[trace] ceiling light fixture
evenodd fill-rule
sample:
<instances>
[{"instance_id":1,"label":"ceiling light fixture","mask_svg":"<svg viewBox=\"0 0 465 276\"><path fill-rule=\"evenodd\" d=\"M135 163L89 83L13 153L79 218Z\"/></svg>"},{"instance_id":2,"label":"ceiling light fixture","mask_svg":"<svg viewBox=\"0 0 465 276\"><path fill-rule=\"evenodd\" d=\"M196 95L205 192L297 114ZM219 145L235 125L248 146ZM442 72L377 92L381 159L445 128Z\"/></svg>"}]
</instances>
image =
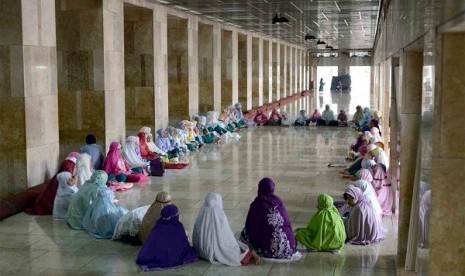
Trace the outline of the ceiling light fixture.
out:
<instances>
[{"instance_id":1,"label":"ceiling light fixture","mask_svg":"<svg viewBox=\"0 0 465 276\"><path fill-rule=\"evenodd\" d=\"M346 19L344 19L344 21L346 25L346 26L350 26L349 25Z\"/></svg>"},{"instance_id":2,"label":"ceiling light fixture","mask_svg":"<svg viewBox=\"0 0 465 276\"><path fill-rule=\"evenodd\" d=\"M328 17L326 16L324 12L321 12L321 13L325 19L329 21Z\"/></svg>"},{"instance_id":3,"label":"ceiling light fixture","mask_svg":"<svg viewBox=\"0 0 465 276\"><path fill-rule=\"evenodd\" d=\"M338 1L334 1L334 3L339 12L341 12L341 10L337 2Z\"/></svg>"},{"instance_id":4,"label":"ceiling light fixture","mask_svg":"<svg viewBox=\"0 0 465 276\"><path fill-rule=\"evenodd\" d=\"M276 24L285 23L289 22L289 21L286 17L280 16L279 15L277 12L274 17L272 19L272 24Z\"/></svg>"}]
</instances>

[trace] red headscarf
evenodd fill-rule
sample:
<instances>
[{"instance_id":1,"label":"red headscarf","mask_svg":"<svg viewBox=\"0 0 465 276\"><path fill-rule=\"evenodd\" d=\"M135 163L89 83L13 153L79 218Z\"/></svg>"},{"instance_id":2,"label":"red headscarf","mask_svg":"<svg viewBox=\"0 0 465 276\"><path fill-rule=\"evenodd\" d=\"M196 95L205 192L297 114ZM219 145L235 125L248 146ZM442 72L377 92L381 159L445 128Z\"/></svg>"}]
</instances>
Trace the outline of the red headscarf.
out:
<instances>
[{"instance_id":1,"label":"red headscarf","mask_svg":"<svg viewBox=\"0 0 465 276\"><path fill-rule=\"evenodd\" d=\"M139 140L140 151L142 158L150 160L157 159L158 157L158 155L150 150L147 144L146 139L146 135L143 131L138 134Z\"/></svg>"},{"instance_id":2,"label":"red headscarf","mask_svg":"<svg viewBox=\"0 0 465 276\"><path fill-rule=\"evenodd\" d=\"M259 109L258 108L256 116L254 118L254 122L257 124L265 124L269 121L268 120L265 114Z\"/></svg>"},{"instance_id":3,"label":"red headscarf","mask_svg":"<svg viewBox=\"0 0 465 276\"><path fill-rule=\"evenodd\" d=\"M276 110L278 109L273 109L269 119L269 121L278 121L282 120L282 118L278 111Z\"/></svg>"}]
</instances>

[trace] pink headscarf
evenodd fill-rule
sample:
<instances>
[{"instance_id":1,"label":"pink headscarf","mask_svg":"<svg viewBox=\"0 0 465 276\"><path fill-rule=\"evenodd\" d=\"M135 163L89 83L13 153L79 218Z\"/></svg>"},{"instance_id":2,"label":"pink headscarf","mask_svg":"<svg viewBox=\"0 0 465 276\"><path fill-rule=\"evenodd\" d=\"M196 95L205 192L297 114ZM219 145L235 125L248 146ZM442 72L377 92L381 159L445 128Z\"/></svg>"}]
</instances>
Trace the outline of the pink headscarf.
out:
<instances>
[{"instance_id":1,"label":"pink headscarf","mask_svg":"<svg viewBox=\"0 0 465 276\"><path fill-rule=\"evenodd\" d=\"M379 129L375 127L372 127L370 130L371 135L376 139L376 142L381 142L382 140L382 138L381 138Z\"/></svg>"},{"instance_id":2,"label":"pink headscarf","mask_svg":"<svg viewBox=\"0 0 465 276\"><path fill-rule=\"evenodd\" d=\"M359 179L364 180L370 183L373 181L373 178L369 170L367 169L362 169L359 171L360 177L361 178Z\"/></svg>"},{"instance_id":3,"label":"pink headscarf","mask_svg":"<svg viewBox=\"0 0 465 276\"><path fill-rule=\"evenodd\" d=\"M119 151L120 148L121 150L121 144L118 142L113 142L110 144L110 148L104 163L103 169L107 172L108 175L112 174L116 176L122 173L127 174L131 171L127 163L122 157Z\"/></svg>"},{"instance_id":4,"label":"pink headscarf","mask_svg":"<svg viewBox=\"0 0 465 276\"><path fill-rule=\"evenodd\" d=\"M68 155L68 157L73 157L77 159L80 155L80 153L76 152L70 152Z\"/></svg>"}]
</instances>

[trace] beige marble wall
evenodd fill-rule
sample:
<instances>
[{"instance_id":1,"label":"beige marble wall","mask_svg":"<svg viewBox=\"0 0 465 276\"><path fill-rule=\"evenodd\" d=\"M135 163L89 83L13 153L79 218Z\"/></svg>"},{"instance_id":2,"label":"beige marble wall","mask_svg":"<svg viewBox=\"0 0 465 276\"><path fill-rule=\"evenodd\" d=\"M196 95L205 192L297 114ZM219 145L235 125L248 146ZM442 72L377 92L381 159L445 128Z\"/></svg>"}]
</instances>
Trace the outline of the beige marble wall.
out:
<instances>
[{"instance_id":1,"label":"beige marble wall","mask_svg":"<svg viewBox=\"0 0 465 276\"><path fill-rule=\"evenodd\" d=\"M126 130L135 135L142 126L149 126L154 130L155 126L154 74L153 51L153 11L149 9L126 5L124 8L124 59L125 81Z\"/></svg>"},{"instance_id":2,"label":"beige marble wall","mask_svg":"<svg viewBox=\"0 0 465 276\"><path fill-rule=\"evenodd\" d=\"M278 43L274 42L272 44L272 97L272 101L274 101L278 100L280 88L280 74L281 70L280 61L280 48Z\"/></svg>"},{"instance_id":3,"label":"beige marble wall","mask_svg":"<svg viewBox=\"0 0 465 276\"><path fill-rule=\"evenodd\" d=\"M429 275L465 275L465 237L460 226L465 222L465 211L463 203L465 188L463 184L463 177L465 177L465 148L462 141L465 134L465 128L463 127L465 103L465 95L464 90L465 80L462 75L465 70L465 55L463 51L459 51L465 42L465 33L439 35L436 50L438 54L436 65L436 79L434 99L434 110L436 119L433 123L433 154L432 177L432 205L430 241L430 258Z\"/></svg>"},{"instance_id":4,"label":"beige marble wall","mask_svg":"<svg viewBox=\"0 0 465 276\"><path fill-rule=\"evenodd\" d=\"M288 66L287 68L288 60L288 56L287 58L288 53L287 48L289 48L285 45L281 44L280 46L281 50L280 58L280 71L281 69L280 76L280 93L277 99L282 98L288 96L287 91L287 84Z\"/></svg>"},{"instance_id":5,"label":"beige marble wall","mask_svg":"<svg viewBox=\"0 0 465 276\"><path fill-rule=\"evenodd\" d=\"M188 94L189 118L198 113L199 106L199 60L198 56L199 52L198 47L198 17L189 15L188 18L188 82Z\"/></svg>"},{"instance_id":6,"label":"beige marble wall","mask_svg":"<svg viewBox=\"0 0 465 276\"><path fill-rule=\"evenodd\" d=\"M232 58L233 52L233 31L222 30L221 33L221 86L221 109L223 109L232 104L233 104L233 62Z\"/></svg>"},{"instance_id":7,"label":"beige marble wall","mask_svg":"<svg viewBox=\"0 0 465 276\"><path fill-rule=\"evenodd\" d=\"M252 87L252 108L260 106L260 89L262 89L262 85L260 77L260 70L263 52L261 51L259 38L251 37L251 53L250 57L252 65L251 75Z\"/></svg>"},{"instance_id":8,"label":"beige marble wall","mask_svg":"<svg viewBox=\"0 0 465 276\"><path fill-rule=\"evenodd\" d=\"M294 75L295 67L294 69L295 58L294 60L295 55L294 54L295 50L292 46L288 46L287 65L287 85L286 92L287 90L287 95L291 95L295 93L294 88L295 82Z\"/></svg>"},{"instance_id":9,"label":"beige marble wall","mask_svg":"<svg viewBox=\"0 0 465 276\"><path fill-rule=\"evenodd\" d=\"M267 40L263 39L263 64L262 68L263 72L262 80L263 78L262 93L262 103L264 104L268 103L272 101L272 73L273 75L272 66L272 57L271 53L272 53L271 45L272 45L269 40Z\"/></svg>"},{"instance_id":10,"label":"beige marble wall","mask_svg":"<svg viewBox=\"0 0 465 276\"><path fill-rule=\"evenodd\" d=\"M233 30L232 33L232 102L234 103L238 103L239 101L240 90L239 83L241 75L241 73L239 69L239 34L237 30ZM243 104L243 108L247 107Z\"/></svg>"},{"instance_id":11,"label":"beige marble wall","mask_svg":"<svg viewBox=\"0 0 465 276\"><path fill-rule=\"evenodd\" d=\"M247 35L238 32L237 48L238 46L238 56L237 60L238 66L238 102L240 102L245 110L249 109L248 106L248 85L249 81L248 70L248 40ZM233 42L234 44L234 39Z\"/></svg>"},{"instance_id":12,"label":"beige marble wall","mask_svg":"<svg viewBox=\"0 0 465 276\"><path fill-rule=\"evenodd\" d=\"M189 118L190 105L189 102L189 57L188 40L189 35L188 28L188 20L186 19L171 15L168 15L168 28L167 32L168 48L168 92L169 102L168 106L169 112L169 125L175 125L178 121Z\"/></svg>"},{"instance_id":13,"label":"beige marble wall","mask_svg":"<svg viewBox=\"0 0 465 276\"><path fill-rule=\"evenodd\" d=\"M253 93L253 62L254 58L252 54L252 35L250 34L246 34L247 39L246 46L247 57L246 60L247 61L246 66L246 71L247 80L246 78L247 88L247 100L246 109L248 110L252 108L253 98L252 91Z\"/></svg>"},{"instance_id":14,"label":"beige marble wall","mask_svg":"<svg viewBox=\"0 0 465 276\"><path fill-rule=\"evenodd\" d=\"M422 87L422 79L423 57L422 52L404 52L400 61L401 79L403 90L401 99L399 99L401 108L400 119L401 123L400 130L401 148L409 150L401 150L400 155L401 170L400 179L401 183L398 234L398 261L399 267L405 266L405 259L407 251L407 246L410 218L412 207L412 199L414 186L417 156L420 134L421 105ZM391 155L396 154L391 151Z\"/></svg>"},{"instance_id":15,"label":"beige marble wall","mask_svg":"<svg viewBox=\"0 0 465 276\"><path fill-rule=\"evenodd\" d=\"M220 24L216 23L213 26L213 83L214 87L213 104L213 110L221 110L221 104L222 76L222 32Z\"/></svg>"},{"instance_id":16,"label":"beige marble wall","mask_svg":"<svg viewBox=\"0 0 465 276\"><path fill-rule=\"evenodd\" d=\"M169 119L168 96L168 41L167 37L168 33L168 26L167 11L165 7L161 6L157 6L153 11L153 34L154 48L153 52L157 54L154 55L154 86L155 114L155 128L163 128L168 126Z\"/></svg>"},{"instance_id":17,"label":"beige marble wall","mask_svg":"<svg viewBox=\"0 0 465 276\"><path fill-rule=\"evenodd\" d=\"M198 28L198 40L199 44L198 46L199 68L199 113L206 113L207 111L214 110L214 46L213 29L213 25L199 23Z\"/></svg>"}]
</instances>

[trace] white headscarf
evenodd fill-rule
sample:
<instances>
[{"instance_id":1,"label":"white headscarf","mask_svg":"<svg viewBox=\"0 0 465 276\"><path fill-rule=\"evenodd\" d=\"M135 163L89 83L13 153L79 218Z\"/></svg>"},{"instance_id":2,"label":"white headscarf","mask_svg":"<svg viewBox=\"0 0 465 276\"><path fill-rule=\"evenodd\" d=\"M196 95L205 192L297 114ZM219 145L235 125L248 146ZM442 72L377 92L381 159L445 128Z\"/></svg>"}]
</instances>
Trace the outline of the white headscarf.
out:
<instances>
[{"instance_id":1,"label":"white headscarf","mask_svg":"<svg viewBox=\"0 0 465 276\"><path fill-rule=\"evenodd\" d=\"M81 153L76 162L76 170L75 174L77 177L77 187L81 187L87 180L90 180L92 174L91 165L91 156L85 153Z\"/></svg>"},{"instance_id":2,"label":"white headscarf","mask_svg":"<svg viewBox=\"0 0 465 276\"><path fill-rule=\"evenodd\" d=\"M122 155L123 157L127 162L130 168L141 167L145 166L146 164L143 160L140 155L137 154L136 149L139 145L139 138L135 136L128 136L123 146Z\"/></svg>"},{"instance_id":3,"label":"white headscarf","mask_svg":"<svg viewBox=\"0 0 465 276\"><path fill-rule=\"evenodd\" d=\"M223 210L221 195L214 193L209 193L207 196L196 220L193 231L193 243L198 255L214 264L222 263L231 266L240 266L242 260L249 250L246 245L236 240L228 222L227 218Z\"/></svg>"},{"instance_id":4,"label":"white headscarf","mask_svg":"<svg viewBox=\"0 0 465 276\"><path fill-rule=\"evenodd\" d=\"M218 112L214 111L208 111L207 113L206 122L206 126L210 126L214 127L219 124L218 117L219 116Z\"/></svg>"}]
</instances>

